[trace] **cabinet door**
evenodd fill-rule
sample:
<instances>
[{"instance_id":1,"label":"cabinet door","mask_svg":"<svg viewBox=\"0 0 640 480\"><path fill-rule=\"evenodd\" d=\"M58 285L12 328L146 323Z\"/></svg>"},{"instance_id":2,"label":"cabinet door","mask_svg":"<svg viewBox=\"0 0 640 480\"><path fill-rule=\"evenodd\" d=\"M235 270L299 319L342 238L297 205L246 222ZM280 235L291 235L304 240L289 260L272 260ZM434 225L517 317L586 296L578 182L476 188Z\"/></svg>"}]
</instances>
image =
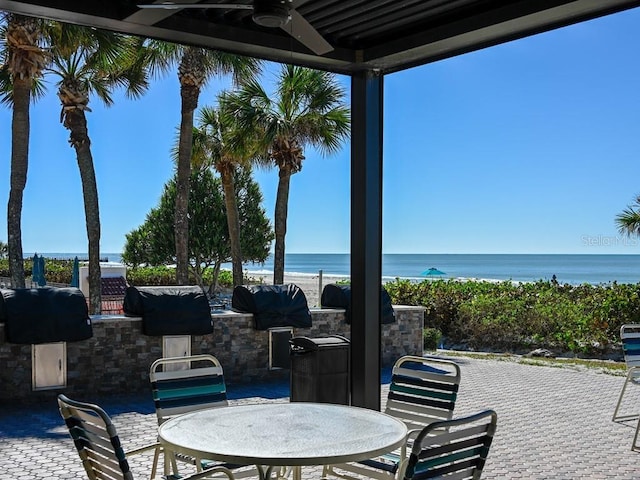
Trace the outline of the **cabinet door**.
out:
<instances>
[{"instance_id":1,"label":"cabinet door","mask_svg":"<svg viewBox=\"0 0 640 480\"><path fill-rule=\"evenodd\" d=\"M293 327L276 327L269 329L269 370L282 369L289 369L291 364L290 357L290 341L293 336Z\"/></svg>"},{"instance_id":2,"label":"cabinet door","mask_svg":"<svg viewBox=\"0 0 640 480\"><path fill-rule=\"evenodd\" d=\"M44 390L65 387L67 374L66 357L66 342L58 342L56 343L32 345L32 386L33 390Z\"/></svg>"},{"instance_id":3,"label":"cabinet door","mask_svg":"<svg viewBox=\"0 0 640 480\"><path fill-rule=\"evenodd\" d=\"M185 357L191 355L191 335L167 335L163 337L163 357ZM170 364L164 366L165 371L169 371L184 370L189 368L189 362L180 363Z\"/></svg>"}]
</instances>

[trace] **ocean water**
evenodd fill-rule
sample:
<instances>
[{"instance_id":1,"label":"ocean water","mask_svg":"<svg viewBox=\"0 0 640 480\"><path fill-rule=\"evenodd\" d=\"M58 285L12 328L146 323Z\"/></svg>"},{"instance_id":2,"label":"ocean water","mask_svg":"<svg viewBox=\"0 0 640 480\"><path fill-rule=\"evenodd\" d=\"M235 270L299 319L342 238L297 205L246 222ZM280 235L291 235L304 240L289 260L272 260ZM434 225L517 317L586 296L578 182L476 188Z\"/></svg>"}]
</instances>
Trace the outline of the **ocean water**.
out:
<instances>
[{"instance_id":1,"label":"ocean water","mask_svg":"<svg viewBox=\"0 0 640 480\"><path fill-rule=\"evenodd\" d=\"M560 283L578 284L587 283L594 284L609 283L615 281L619 283L640 283L640 255L583 255L545 254L383 254L382 265L383 280L390 280L398 277L418 280L426 278L420 274L432 266L445 273L441 278L448 279L471 279L527 281L550 280L554 274ZM324 275L349 275L350 265L348 254L287 254L285 260L285 270L290 273L315 274L321 269ZM244 267L251 272L272 273L272 257L263 266L250 264Z\"/></svg>"},{"instance_id":2,"label":"ocean water","mask_svg":"<svg viewBox=\"0 0 640 480\"><path fill-rule=\"evenodd\" d=\"M550 280L554 274L560 283L579 284L585 283L598 284L614 282L623 283L640 283L640 255L498 254L384 254L382 268L384 281L396 278L423 279L421 273L431 267L445 272L444 279L469 279L525 281ZM317 275L320 270L328 277L341 277L349 275L350 267L349 254L287 254L285 260L285 271L292 274ZM252 275L268 275L273 273L273 258L269 257L264 265L258 264L246 264L244 268ZM44 257L57 258L86 258L87 254L69 253L44 253ZM116 253L104 253L100 256L114 262L120 262L120 255ZM231 264L224 264L223 268L231 268Z\"/></svg>"}]
</instances>

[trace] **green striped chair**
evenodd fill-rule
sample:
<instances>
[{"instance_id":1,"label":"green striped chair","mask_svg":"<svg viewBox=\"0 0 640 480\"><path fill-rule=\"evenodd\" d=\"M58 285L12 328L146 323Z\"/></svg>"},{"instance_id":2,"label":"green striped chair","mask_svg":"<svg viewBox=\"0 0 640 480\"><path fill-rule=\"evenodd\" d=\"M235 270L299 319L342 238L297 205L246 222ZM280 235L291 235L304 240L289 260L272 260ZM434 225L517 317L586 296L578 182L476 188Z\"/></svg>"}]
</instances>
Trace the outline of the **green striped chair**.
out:
<instances>
[{"instance_id":1,"label":"green striped chair","mask_svg":"<svg viewBox=\"0 0 640 480\"><path fill-rule=\"evenodd\" d=\"M625 392L629 383L640 384L640 324L626 324L621 326L620 333L625 361L627 369L627 375L620 394L612 419L614 421L619 421L630 420L639 417L639 413L620 415L620 410ZM634 439L633 444L635 448L636 439Z\"/></svg>"},{"instance_id":2,"label":"green striped chair","mask_svg":"<svg viewBox=\"0 0 640 480\"><path fill-rule=\"evenodd\" d=\"M153 362L150 368L150 380L158 425L177 415L204 409L228 406L225 381L222 366L215 356L205 354L189 356L161 358ZM177 461L182 461L196 466L199 471L219 465L232 469L245 467L241 465L222 464L207 460L197 461L195 458L179 454L171 455L164 454L164 473L167 477L172 469L174 475L179 476ZM242 477L245 472L237 472L236 478ZM156 452L155 464L160 453Z\"/></svg>"},{"instance_id":3,"label":"green striped chair","mask_svg":"<svg viewBox=\"0 0 640 480\"><path fill-rule=\"evenodd\" d=\"M75 401L61 394L58 398L59 410L72 438L88 477L91 480L133 480L133 476L128 463L127 456L154 449L157 445L151 445L125 453L121 445L116 429L107 413L97 405ZM229 470L223 467L218 467L197 474L182 478L182 480L195 480L224 477L233 480L234 476ZM155 468L156 458L150 478L155 478Z\"/></svg>"},{"instance_id":4,"label":"green striped chair","mask_svg":"<svg viewBox=\"0 0 640 480\"><path fill-rule=\"evenodd\" d=\"M455 362L437 358L410 356L404 356L397 361L392 370L392 376L384 412L401 420L406 424L408 429L407 444L399 451L377 458L355 463L325 466L323 476L331 475L343 478L360 478L353 475L355 474L371 478L393 479L411 447L412 441L424 427L438 421L447 420L452 418L460 382L460 368Z\"/></svg>"},{"instance_id":5,"label":"green striped chair","mask_svg":"<svg viewBox=\"0 0 640 480\"><path fill-rule=\"evenodd\" d=\"M438 478L443 478L461 480L476 480L481 478L481 474L485 464L497 425L497 414L490 409L467 417L433 423L423 429L414 441L411 453L398 478L405 480L422 480ZM435 431L440 432L434 436Z\"/></svg>"}]
</instances>

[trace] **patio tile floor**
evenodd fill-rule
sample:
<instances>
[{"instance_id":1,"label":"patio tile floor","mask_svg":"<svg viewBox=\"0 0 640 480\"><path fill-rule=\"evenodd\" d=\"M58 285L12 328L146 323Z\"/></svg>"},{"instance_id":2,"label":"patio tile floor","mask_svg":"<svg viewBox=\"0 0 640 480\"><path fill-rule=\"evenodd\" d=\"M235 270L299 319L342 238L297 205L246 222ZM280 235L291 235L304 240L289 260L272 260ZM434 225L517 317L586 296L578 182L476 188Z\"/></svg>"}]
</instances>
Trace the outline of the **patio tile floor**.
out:
<instances>
[{"instance_id":1,"label":"patio tile floor","mask_svg":"<svg viewBox=\"0 0 640 480\"><path fill-rule=\"evenodd\" d=\"M630 450L636 422L615 423L611 418L624 378L589 370L528 365L505 360L452 357L461 366L462 378L455 416L473 413L485 408L492 408L498 412L498 429L482 479L640 479L640 453ZM0 412L0 477L15 480L72 480L86 478L72 443L57 411L56 405L32 405L2 406ZM155 441L156 420L150 395L123 395L85 400L100 404L112 417L126 448L133 448ZM281 383L243 386L228 385L231 404L288 401L288 384ZM130 462L136 479L147 479L151 455L131 457ZM623 409L640 411L640 388L631 386ZM304 478L320 478L320 468L310 468L304 470ZM384 399L387 386L383 382L382 393ZM384 372L383 381L388 381L388 372Z\"/></svg>"}]
</instances>

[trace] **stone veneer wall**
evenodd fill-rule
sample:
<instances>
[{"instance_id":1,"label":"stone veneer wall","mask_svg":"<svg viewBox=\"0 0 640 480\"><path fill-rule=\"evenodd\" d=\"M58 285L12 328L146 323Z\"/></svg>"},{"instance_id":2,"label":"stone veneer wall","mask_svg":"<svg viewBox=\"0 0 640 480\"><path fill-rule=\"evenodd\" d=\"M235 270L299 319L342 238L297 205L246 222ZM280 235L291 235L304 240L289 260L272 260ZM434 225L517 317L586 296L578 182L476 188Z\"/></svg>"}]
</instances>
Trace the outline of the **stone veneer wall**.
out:
<instances>
[{"instance_id":1,"label":"stone veneer wall","mask_svg":"<svg viewBox=\"0 0 640 480\"><path fill-rule=\"evenodd\" d=\"M149 390L148 370L152 362L162 356L162 338L142 335L141 319L122 316L92 316L93 338L84 341L67 343L67 386L61 389L32 391L31 345L10 344L5 341L4 324L0 324L0 402L54 400L59 392L83 400L90 400L101 394L126 393ZM209 353L217 357L223 366L227 384L283 379L289 377L289 370L268 370L268 332L255 330L252 315L230 312L212 315L214 330L212 334L192 336L191 346L192 354ZM423 355L422 336L424 309L420 307L394 306L397 322L382 326L381 349L383 366L390 366L402 355ZM350 326L344 322L344 309L311 309L312 327L307 329L294 329L294 335L314 337L335 334L350 336Z\"/></svg>"}]
</instances>

